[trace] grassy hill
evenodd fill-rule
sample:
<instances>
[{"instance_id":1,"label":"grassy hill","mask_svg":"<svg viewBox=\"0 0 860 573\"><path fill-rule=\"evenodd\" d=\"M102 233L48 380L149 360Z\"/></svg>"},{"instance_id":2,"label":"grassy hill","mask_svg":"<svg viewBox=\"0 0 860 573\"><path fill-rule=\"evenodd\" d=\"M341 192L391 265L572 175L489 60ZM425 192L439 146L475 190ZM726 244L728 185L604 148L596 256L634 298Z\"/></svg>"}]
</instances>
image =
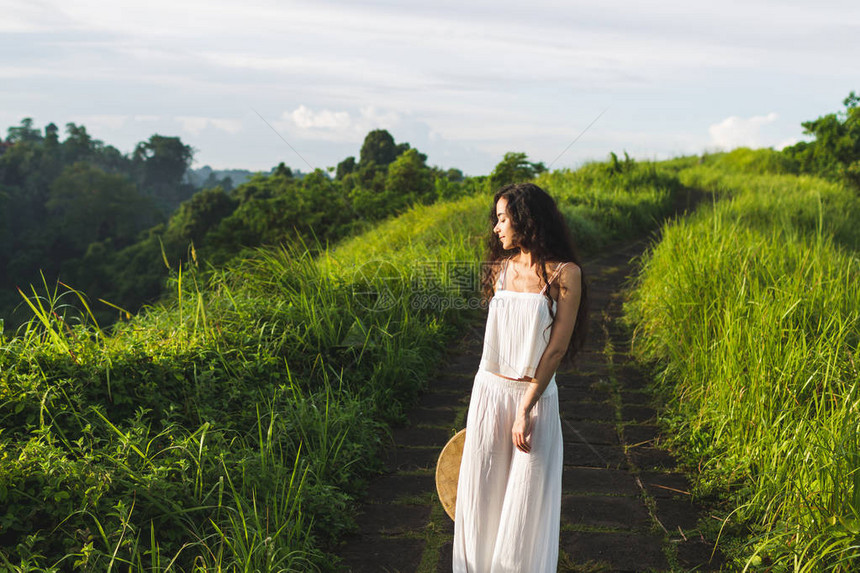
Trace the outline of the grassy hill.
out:
<instances>
[{"instance_id":1,"label":"grassy hill","mask_svg":"<svg viewBox=\"0 0 860 573\"><path fill-rule=\"evenodd\" d=\"M44 286L25 293L33 318L17 336L0 340L0 566L13 570L100 571L116 567L154 570L335 570L337 541L354 526L353 512L368 477L382 468L379 455L392 425L400 424L456 332L464 310L479 313L478 270L489 231L490 195L480 186L466 196L413 207L318 254L298 244L259 249L221 269L202 272L191 262L171 278L171 295L105 333L87 310L84 293ZM763 567L775 571L850 571L857 561L860 512L857 349L860 338L860 271L858 264L860 198L841 182L791 174L782 154L741 149L730 153L680 158L656 164L617 160L538 175L537 182L555 195L584 253L659 228L684 188L705 191L710 199L690 218L666 222L644 261L626 307L638 357L655 368L659 389L670 401L663 419L675 446L697 476L694 494L714 501L714 532L738 567Z\"/></svg>"},{"instance_id":2,"label":"grassy hill","mask_svg":"<svg viewBox=\"0 0 860 573\"><path fill-rule=\"evenodd\" d=\"M477 302L476 283L463 280L463 272L474 277L489 230L490 195L480 193L414 208L313 258L308 249L294 245L263 249L220 270L203 274L191 263L172 277L172 295L105 333L88 311L77 312L70 302L87 309L83 294L45 287L25 293L34 316L18 336L0 340L0 490L0 563L12 569L103 571L113 567L159 570L330 570L337 566L329 551L352 525L353 499L362 494L365 477L380 468L379 454L389 425L404 422L404 413L432 373L459 320L449 301ZM652 164L616 161L542 175L538 181L558 198L585 252L654 227L668 214L680 185L672 173Z\"/></svg>"}]
</instances>

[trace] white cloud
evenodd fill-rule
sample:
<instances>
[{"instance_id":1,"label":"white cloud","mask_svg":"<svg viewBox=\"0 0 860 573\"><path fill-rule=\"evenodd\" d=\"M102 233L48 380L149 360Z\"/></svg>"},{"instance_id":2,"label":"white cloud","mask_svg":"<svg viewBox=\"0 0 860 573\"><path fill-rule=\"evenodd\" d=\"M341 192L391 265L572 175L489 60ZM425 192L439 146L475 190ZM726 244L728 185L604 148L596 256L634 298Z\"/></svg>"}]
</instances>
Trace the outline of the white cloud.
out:
<instances>
[{"instance_id":1,"label":"white cloud","mask_svg":"<svg viewBox=\"0 0 860 573\"><path fill-rule=\"evenodd\" d=\"M712 144L722 149L732 149L738 147L749 147L753 148L767 146L766 137L762 132L764 127L774 123L779 118L776 113L772 112L763 116L753 116L749 118L743 118L735 116L728 117L718 124L714 124L709 127L709 132Z\"/></svg>"},{"instance_id":2,"label":"white cloud","mask_svg":"<svg viewBox=\"0 0 860 573\"><path fill-rule=\"evenodd\" d=\"M349 114L345 111L335 112L328 110L324 110L317 112L312 111L304 105L299 105L301 106L289 114L289 116L297 126L304 129L319 128L341 129L348 128L351 122Z\"/></svg>"},{"instance_id":3,"label":"white cloud","mask_svg":"<svg viewBox=\"0 0 860 573\"><path fill-rule=\"evenodd\" d=\"M136 115L132 118L137 122L147 122L158 121L161 117L157 115Z\"/></svg>"},{"instance_id":4,"label":"white cloud","mask_svg":"<svg viewBox=\"0 0 860 573\"><path fill-rule=\"evenodd\" d=\"M315 111L302 104L294 110L282 114L282 121L276 123L276 127L293 132L297 130L300 136L310 139L343 142L354 142L361 141L368 132L374 129L391 129L402 123L397 112L381 111L372 106L367 106L360 108L357 115L353 117L348 111L334 111L326 109Z\"/></svg>"},{"instance_id":5,"label":"white cloud","mask_svg":"<svg viewBox=\"0 0 860 573\"><path fill-rule=\"evenodd\" d=\"M240 121L236 120L213 118L193 116L178 116L173 119L179 122L184 130L194 135L198 135L205 129L211 127L232 134L238 133L241 129L242 125Z\"/></svg>"}]
</instances>

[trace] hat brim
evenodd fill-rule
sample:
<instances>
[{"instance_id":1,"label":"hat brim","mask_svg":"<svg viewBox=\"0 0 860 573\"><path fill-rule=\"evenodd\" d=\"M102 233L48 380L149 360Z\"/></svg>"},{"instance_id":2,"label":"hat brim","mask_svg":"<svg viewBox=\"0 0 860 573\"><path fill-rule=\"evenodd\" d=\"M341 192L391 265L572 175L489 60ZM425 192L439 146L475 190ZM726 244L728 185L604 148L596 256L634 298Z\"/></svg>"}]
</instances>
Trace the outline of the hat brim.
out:
<instances>
[{"instance_id":1,"label":"hat brim","mask_svg":"<svg viewBox=\"0 0 860 573\"><path fill-rule=\"evenodd\" d=\"M456 507L457 489L460 467L464 446L466 428L456 433L447 443L440 454L437 462L435 478L438 496L448 516L454 521Z\"/></svg>"}]
</instances>

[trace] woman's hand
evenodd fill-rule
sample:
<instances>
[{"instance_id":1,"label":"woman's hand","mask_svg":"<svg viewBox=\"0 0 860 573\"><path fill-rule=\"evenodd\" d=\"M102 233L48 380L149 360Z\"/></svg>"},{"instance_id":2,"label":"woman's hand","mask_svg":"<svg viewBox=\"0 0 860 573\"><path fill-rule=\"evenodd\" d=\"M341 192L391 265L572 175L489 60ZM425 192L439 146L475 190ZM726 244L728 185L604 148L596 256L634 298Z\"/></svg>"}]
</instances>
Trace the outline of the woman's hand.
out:
<instances>
[{"instance_id":1,"label":"woman's hand","mask_svg":"<svg viewBox=\"0 0 860 573\"><path fill-rule=\"evenodd\" d=\"M517 448L525 453L529 453L530 450L531 428L529 417L527 414L520 412L517 416L513 425L512 433L513 443Z\"/></svg>"}]
</instances>

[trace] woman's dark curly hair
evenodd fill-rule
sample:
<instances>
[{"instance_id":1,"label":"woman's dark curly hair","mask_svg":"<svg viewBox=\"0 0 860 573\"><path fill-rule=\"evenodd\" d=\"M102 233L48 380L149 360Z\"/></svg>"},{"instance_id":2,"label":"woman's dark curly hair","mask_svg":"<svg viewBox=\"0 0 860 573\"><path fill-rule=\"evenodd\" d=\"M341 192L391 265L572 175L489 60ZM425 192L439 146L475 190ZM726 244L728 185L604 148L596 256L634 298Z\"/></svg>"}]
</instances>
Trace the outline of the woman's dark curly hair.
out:
<instances>
[{"instance_id":1,"label":"woman's dark curly hair","mask_svg":"<svg viewBox=\"0 0 860 573\"><path fill-rule=\"evenodd\" d=\"M537 262L544 284L549 283L546 268L547 261L572 262L580 267L582 280L580 302L570 344L563 358L569 361L583 345L587 336L588 302L585 275L575 249L570 231L553 198L539 186L531 183L517 183L503 186L495 194L489 217L490 231L487 240L487 252L481 278L482 292L488 300L494 293L494 277L502 260L520 252L519 245L506 251L493 230L498 221L496 206L500 198L504 197L507 203L507 214L514 230L516 242L532 254L533 260ZM545 292L551 318L555 318L549 288Z\"/></svg>"}]
</instances>

